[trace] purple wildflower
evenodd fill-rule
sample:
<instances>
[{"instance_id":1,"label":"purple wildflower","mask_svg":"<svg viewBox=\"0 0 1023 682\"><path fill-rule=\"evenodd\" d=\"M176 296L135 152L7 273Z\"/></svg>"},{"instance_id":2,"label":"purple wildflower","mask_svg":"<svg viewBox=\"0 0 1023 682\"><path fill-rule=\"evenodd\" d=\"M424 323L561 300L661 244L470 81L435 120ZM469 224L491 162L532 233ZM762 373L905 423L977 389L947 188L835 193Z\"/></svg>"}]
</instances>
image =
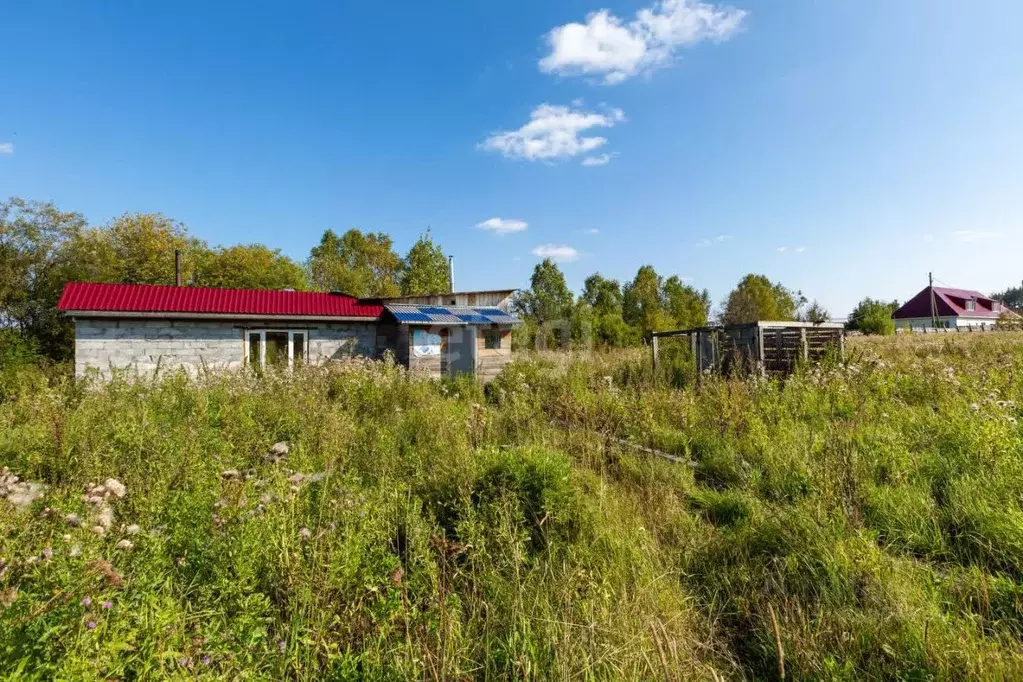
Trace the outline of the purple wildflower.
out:
<instances>
[{"instance_id":1,"label":"purple wildflower","mask_svg":"<svg viewBox=\"0 0 1023 682\"><path fill-rule=\"evenodd\" d=\"M89 607L90 606L92 602L91 598L87 596L81 600L81 605L85 607Z\"/></svg>"},{"instance_id":2,"label":"purple wildflower","mask_svg":"<svg viewBox=\"0 0 1023 682\"><path fill-rule=\"evenodd\" d=\"M103 603L102 606L103 609L108 610L112 608L112 602L108 600Z\"/></svg>"},{"instance_id":3,"label":"purple wildflower","mask_svg":"<svg viewBox=\"0 0 1023 682\"><path fill-rule=\"evenodd\" d=\"M285 641L279 641L278 643L278 647L281 652L284 652L286 649L286 645Z\"/></svg>"},{"instance_id":4,"label":"purple wildflower","mask_svg":"<svg viewBox=\"0 0 1023 682\"><path fill-rule=\"evenodd\" d=\"M87 628L90 630L94 630L96 627L96 623L93 621L89 621L87 624Z\"/></svg>"},{"instance_id":5,"label":"purple wildflower","mask_svg":"<svg viewBox=\"0 0 1023 682\"><path fill-rule=\"evenodd\" d=\"M210 665L211 661L210 655L204 654L201 658L200 660L203 665Z\"/></svg>"}]
</instances>

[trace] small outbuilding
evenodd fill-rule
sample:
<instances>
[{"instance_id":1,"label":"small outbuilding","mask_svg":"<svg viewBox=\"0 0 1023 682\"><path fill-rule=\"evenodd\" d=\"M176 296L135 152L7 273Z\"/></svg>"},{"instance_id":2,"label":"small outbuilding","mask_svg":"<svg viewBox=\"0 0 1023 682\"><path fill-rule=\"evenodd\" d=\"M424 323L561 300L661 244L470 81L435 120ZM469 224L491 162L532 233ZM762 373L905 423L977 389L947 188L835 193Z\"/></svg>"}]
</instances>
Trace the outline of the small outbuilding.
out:
<instances>
[{"instance_id":1,"label":"small outbuilding","mask_svg":"<svg viewBox=\"0 0 1023 682\"><path fill-rule=\"evenodd\" d=\"M749 374L789 374L802 362L818 362L832 352L844 358L845 332L841 323L817 323L793 321L757 321L748 323L656 332L652 334L651 344L654 367L658 365L660 339L676 337L685 341L696 370L700 373Z\"/></svg>"},{"instance_id":2,"label":"small outbuilding","mask_svg":"<svg viewBox=\"0 0 1023 682\"><path fill-rule=\"evenodd\" d=\"M468 372L489 381L512 359L511 328L520 321L507 311L513 290L465 292L384 299L360 299L341 293L224 289L170 286L68 283L57 307L74 320L76 374L83 375L92 369L106 377L119 368L147 374L180 368L188 371L287 368L356 356L379 358L390 352L400 364L439 377Z\"/></svg>"}]
</instances>

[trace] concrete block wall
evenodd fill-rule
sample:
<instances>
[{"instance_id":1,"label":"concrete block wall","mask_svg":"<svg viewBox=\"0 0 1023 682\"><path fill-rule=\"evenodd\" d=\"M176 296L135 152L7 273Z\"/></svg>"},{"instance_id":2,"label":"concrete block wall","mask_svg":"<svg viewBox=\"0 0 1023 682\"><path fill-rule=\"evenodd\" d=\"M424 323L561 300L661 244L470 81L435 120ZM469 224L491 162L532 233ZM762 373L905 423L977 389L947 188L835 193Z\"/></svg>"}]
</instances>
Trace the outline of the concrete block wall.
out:
<instances>
[{"instance_id":1,"label":"concrete block wall","mask_svg":"<svg viewBox=\"0 0 1023 682\"><path fill-rule=\"evenodd\" d=\"M276 324L264 321L237 321L142 319L120 318L114 319L80 318L75 320L76 333L75 346L76 374L83 375L91 367L108 377L113 369L126 369L144 374L182 369L194 374L205 368L216 371L238 369L244 366L246 329L303 329L308 331L308 361L315 364L355 356L378 357L385 349L378 347L377 325L373 323L356 323Z\"/></svg>"}]
</instances>

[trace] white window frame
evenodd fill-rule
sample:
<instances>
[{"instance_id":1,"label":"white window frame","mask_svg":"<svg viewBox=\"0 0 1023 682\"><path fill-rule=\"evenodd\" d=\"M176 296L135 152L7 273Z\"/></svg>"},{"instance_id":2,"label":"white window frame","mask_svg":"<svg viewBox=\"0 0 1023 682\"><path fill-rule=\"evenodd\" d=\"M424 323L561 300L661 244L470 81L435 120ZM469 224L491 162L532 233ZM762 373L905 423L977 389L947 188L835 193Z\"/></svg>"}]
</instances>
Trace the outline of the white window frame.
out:
<instances>
[{"instance_id":1,"label":"white window frame","mask_svg":"<svg viewBox=\"0 0 1023 682\"><path fill-rule=\"evenodd\" d=\"M250 337L254 334L259 334L259 368L263 371L266 367L265 357L266 351L266 333L288 333L288 369L294 369L294 341L296 335L304 335L304 350L307 363L309 358L309 333L307 329L286 329L258 328L256 329L246 329L244 348L244 366L249 367L251 363L250 354Z\"/></svg>"},{"instance_id":2,"label":"white window frame","mask_svg":"<svg viewBox=\"0 0 1023 682\"><path fill-rule=\"evenodd\" d=\"M976 308L976 302L974 299L970 299L966 301L966 310L969 311L974 311Z\"/></svg>"}]
</instances>

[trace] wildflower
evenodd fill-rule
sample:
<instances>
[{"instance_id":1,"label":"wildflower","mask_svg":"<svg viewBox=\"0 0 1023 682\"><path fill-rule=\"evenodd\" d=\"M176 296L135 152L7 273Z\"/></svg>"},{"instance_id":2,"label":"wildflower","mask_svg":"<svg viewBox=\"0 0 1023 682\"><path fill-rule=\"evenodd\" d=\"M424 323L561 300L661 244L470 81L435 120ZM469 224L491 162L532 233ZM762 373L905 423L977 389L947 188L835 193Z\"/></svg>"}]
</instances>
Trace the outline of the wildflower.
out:
<instances>
[{"instance_id":1,"label":"wildflower","mask_svg":"<svg viewBox=\"0 0 1023 682\"><path fill-rule=\"evenodd\" d=\"M204 665L208 666L211 662L211 658L208 654L204 654L200 659L200 662Z\"/></svg>"},{"instance_id":2,"label":"wildflower","mask_svg":"<svg viewBox=\"0 0 1023 682\"><path fill-rule=\"evenodd\" d=\"M106 533L106 528L101 525L96 525L91 528L91 531L96 534L101 536Z\"/></svg>"},{"instance_id":3,"label":"wildflower","mask_svg":"<svg viewBox=\"0 0 1023 682\"><path fill-rule=\"evenodd\" d=\"M0 591L0 605L7 606L11 606L16 600L18 596L18 592L17 588L11 587Z\"/></svg>"},{"instance_id":4,"label":"wildflower","mask_svg":"<svg viewBox=\"0 0 1023 682\"><path fill-rule=\"evenodd\" d=\"M278 647L279 651L283 653L286 649L286 644L284 640L278 642Z\"/></svg>"},{"instance_id":5,"label":"wildflower","mask_svg":"<svg viewBox=\"0 0 1023 682\"><path fill-rule=\"evenodd\" d=\"M96 518L97 524L106 528L110 528L114 519L114 514L112 508L104 504L100 509Z\"/></svg>"},{"instance_id":6,"label":"wildflower","mask_svg":"<svg viewBox=\"0 0 1023 682\"><path fill-rule=\"evenodd\" d=\"M112 602L108 600L102 604L102 608L105 610L110 610L112 607Z\"/></svg>"},{"instance_id":7,"label":"wildflower","mask_svg":"<svg viewBox=\"0 0 1023 682\"><path fill-rule=\"evenodd\" d=\"M103 483L106 490L118 498L123 498L126 493L126 487L116 479L109 478Z\"/></svg>"},{"instance_id":8,"label":"wildflower","mask_svg":"<svg viewBox=\"0 0 1023 682\"><path fill-rule=\"evenodd\" d=\"M90 630L94 630L96 627L96 623L93 621L89 621L87 624L87 628Z\"/></svg>"},{"instance_id":9,"label":"wildflower","mask_svg":"<svg viewBox=\"0 0 1023 682\"><path fill-rule=\"evenodd\" d=\"M47 547L43 549L41 553L41 557L44 561L48 561L52 560L53 552L52 548Z\"/></svg>"},{"instance_id":10,"label":"wildflower","mask_svg":"<svg viewBox=\"0 0 1023 682\"><path fill-rule=\"evenodd\" d=\"M135 544L133 542L127 539L122 539L116 544L116 548L126 550L131 550Z\"/></svg>"},{"instance_id":11,"label":"wildflower","mask_svg":"<svg viewBox=\"0 0 1023 682\"><path fill-rule=\"evenodd\" d=\"M299 532L299 537L304 541L308 541L312 535L311 531L308 528L302 527Z\"/></svg>"},{"instance_id":12,"label":"wildflower","mask_svg":"<svg viewBox=\"0 0 1023 682\"><path fill-rule=\"evenodd\" d=\"M68 555L72 557L76 557L80 555L81 551L80 546L74 545L68 550Z\"/></svg>"},{"instance_id":13,"label":"wildflower","mask_svg":"<svg viewBox=\"0 0 1023 682\"><path fill-rule=\"evenodd\" d=\"M131 524L125 528L125 533L128 535L136 535L140 532L141 528L138 524Z\"/></svg>"},{"instance_id":14,"label":"wildflower","mask_svg":"<svg viewBox=\"0 0 1023 682\"><path fill-rule=\"evenodd\" d=\"M92 601L90 597L86 596L88 597L83 598L80 602L82 606L87 608L87 607L91 606Z\"/></svg>"},{"instance_id":15,"label":"wildflower","mask_svg":"<svg viewBox=\"0 0 1023 682\"><path fill-rule=\"evenodd\" d=\"M66 522L70 525L74 527L79 526L80 522L76 514L70 513L64 517Z\"/></svg>"},{"instance_id":16,"label":"wildflower","mask_svg":"<svg viewBox=\"0 0 1023 682\"><path fill-rule=\"evenodd\" d=\"M977 403L972 403L970 407L972 411L976 412L979 411L980 407Z\"/></svg>"},{"instance_id":17,"label":"wildflower","mask_svg":"<svg viewBox=\"0 0 1023 682\"><path fill-rule=\"evenodd\" d=\"M62 541L65 543L69 543L72 541L72 537L70 534L66 534L62 536Z\"/></svg>"}]
</instances>

